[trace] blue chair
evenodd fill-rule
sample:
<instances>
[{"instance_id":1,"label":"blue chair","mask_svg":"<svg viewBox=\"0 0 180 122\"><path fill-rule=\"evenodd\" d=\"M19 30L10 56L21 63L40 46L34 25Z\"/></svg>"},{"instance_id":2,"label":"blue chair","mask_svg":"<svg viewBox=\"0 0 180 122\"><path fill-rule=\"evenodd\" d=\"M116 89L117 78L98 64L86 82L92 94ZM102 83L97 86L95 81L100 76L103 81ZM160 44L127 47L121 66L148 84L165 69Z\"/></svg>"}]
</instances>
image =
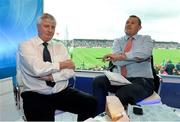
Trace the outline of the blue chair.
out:
<instances>
[{"instance_id":1,"label":"blue chair","mask_svg":"<svg viewBox=\"0 0 180 122\"><path fill-rule=\"evenodd\" d=\"M154 91L152 95L139 102L135 103L138 105L143 105L154 104L161 103L161 99L158 93L159 93L159 88L162 81L162 78L156 74L156 72L154 68L153 60L153 56L151 56L151 67L153 72L154 80L153 79L154 83Z\"/></svg>"},{"instance_id":2,"label":"blue chair","mask_svg":"<svg viewBox=\"0 0 180 122\"><path fill-rule=\"evenodd\" d=\"M159 95L154 91L152 95L139 102L135 103L138 105L145 105L154 104L161 103L161 99Z\"/></svg>"}]
</instances>

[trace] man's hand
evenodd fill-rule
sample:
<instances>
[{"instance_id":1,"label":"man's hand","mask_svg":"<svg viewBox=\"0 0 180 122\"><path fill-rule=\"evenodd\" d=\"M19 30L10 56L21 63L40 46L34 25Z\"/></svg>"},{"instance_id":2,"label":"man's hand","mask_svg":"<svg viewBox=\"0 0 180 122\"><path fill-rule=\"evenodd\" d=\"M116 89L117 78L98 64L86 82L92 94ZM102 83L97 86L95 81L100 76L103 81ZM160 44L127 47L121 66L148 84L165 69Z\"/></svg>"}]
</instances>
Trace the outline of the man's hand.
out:
<instances>
[{"instance_id":1,"label":"man's hand","mask_svg":"<svg viewBox=\"0 0 180 122\"><path fill-rule=\"evenodd\" d=\"M106 61L111 61L113 56L112 55L114 54L108 54L104 56L103 56L102 60L105 62Z\"/></svg>"},{"instance_id":2,"label":"man's hand","mask_svg":"<svg viewBox=\"0 0 180 122\"><path fill-rule=\"evenodd\" d=\"M37 79L41 80L48 81L53 81L54 80L52 75L48 75L46 76L40 77Z\"/></svg>"},{"instance_id":3,"label":"man's hand","mask_svg":"<svg viewBox=\"0 0 180 122\"><path fill-rule=\"evenodd\" d=\"M60 62L60 69L75 69L75 65L73 61L70 59L62 62Z\"/></svg>"},{"instance_id":4,"label":"man's hand","mask_svg":"<svg viewBox=\"0 0 180 122\"><path fill-rule=\"evenodd\" d=\"M125 60L126 57L125 54L121 53L119 54L108 54L103 57L103 61L112 61Z\"/></svg>"}]
</instances>

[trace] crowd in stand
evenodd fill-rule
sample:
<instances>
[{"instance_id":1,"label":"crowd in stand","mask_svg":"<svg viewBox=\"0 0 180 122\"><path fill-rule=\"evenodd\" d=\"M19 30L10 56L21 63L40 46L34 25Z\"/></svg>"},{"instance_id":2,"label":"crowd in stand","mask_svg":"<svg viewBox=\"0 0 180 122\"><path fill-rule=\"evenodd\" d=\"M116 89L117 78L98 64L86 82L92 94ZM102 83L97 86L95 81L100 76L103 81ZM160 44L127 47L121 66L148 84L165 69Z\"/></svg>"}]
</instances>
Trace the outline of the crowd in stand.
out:
<instances>
[{"instance_id":1,"label":"crowd in stand","mask_svg":"<svg viewBox=\"0 0 180 122\"><path fill-rule=\"evenodd\" d=\"M76 47L88 48L97 47L112 47L113 43L114 40L106 39L80 39L66 40L62 40L54 39L55 41L64 43L66 45ZM172 48L176 49L180 49L180 43L176 42L156 42L154 39L154 47L157 48L161 48L168 49Z\"/></svg>"},{"instance_id":2,"label":"crowd in stand","mask_svg":"<svg viewBox=\"0 0 180 122\"><path fill-rule=\"evenodd\" d=\"M180 75L180 62L176 64L172 64L174 63L170 60L169 60L166 62L162 61L164 62L160 65L155 65L155 69L157 74L168 75Z\"/></svg>"},{"instance_id":3,"label":"crowd in stand","mask_svg":"<svg viewBox=\"0 0 180 122\"><path fill-rule=\"evenodd\" d=\"M74 47L86 47L90 48L95 47L104 47L102 48L107 47L112 47L113 41L114 40L107 40L103 39L105 40L101 39L102 40L98 39L76 39L72 40L74 41Z\"/></svg>"}]
</instances>

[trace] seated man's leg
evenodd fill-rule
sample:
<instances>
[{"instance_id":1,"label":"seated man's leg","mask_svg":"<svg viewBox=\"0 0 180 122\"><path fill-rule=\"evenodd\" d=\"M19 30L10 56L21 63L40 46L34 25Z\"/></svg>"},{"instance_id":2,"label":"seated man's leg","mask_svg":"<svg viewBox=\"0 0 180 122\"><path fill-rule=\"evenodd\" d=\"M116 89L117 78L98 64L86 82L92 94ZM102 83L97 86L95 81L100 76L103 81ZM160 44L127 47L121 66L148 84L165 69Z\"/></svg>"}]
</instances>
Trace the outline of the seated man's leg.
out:
<instances>
[{"instance_id":1,"label":"seated man's leg","mask_svg":"<svg viewBox=\"0 0 180 122\"><path fill-rule=\"evenodd\" d=\"M95 77L94 81L93 79L93 94L96 98L98 103L97 112L97 114L99 114L105 111L105 107L106 97L108 94L108 88L110 85L110 83L108 79L105 75L100 76Z\"/></svg>"},{"instance_id":2,"label":"seated man's leg","mask_svg":"<svg viewBox=\"0 0 180 122\"><path fill-rule=\"evenodd\" d=\"M25 116L27 121L54 121L54 113L55 111L51 105L46 95L42 95L34 92L25 92L21 95L23 99L23 107Z\"/></svg>"},{"instance_id":3,"label":"seated man's leg","mask_svg":"<svg viewBox=\"0 0 180 122\"><path fill-rule=\"evenodd\" d=\"M90 95L86 93L80 93L82 92L78 93L81 94L75 99L78 99L76 102L79 107L78 110L79 108L78 117L78 121L83 121L91 117L95 117L96 115L97 106L97 102L95 98L96 97L90 96ZM82 102L79 102L80 101Z\"/></svg>"},{"instance_id":4,"label":"seated man's leg","mask_svg":"<svg viewBox=\"0 0 180 122\"><path fill-rule=\"evenodd\" d=\"M132 82L132 84L126 85L117 90L116 95L120 100L121 102L124 106L125 108L128 104L136 104L136 102L140 101L149 96L153 93L153 81L151 79L139 78L134 78L130 79L127 79Z\"/></svg>"},{"instance_id":5,"label":"seated man's leg","mask_svg":"<svg viewBox=\"0 0 180 122\"><path fill-rule=\"evenodd\" d=\"M67 111L73 113L78 114L78 121L83 121L91 117L95 117L97 115L95 114L97 107L97 102L95 98L91 95L77 90L72 88L66 88L66 89L56 94L54 94L52 100L54 105L56 105L55 108L58 109L65 111Z\"/></svg>"}]
</instances>

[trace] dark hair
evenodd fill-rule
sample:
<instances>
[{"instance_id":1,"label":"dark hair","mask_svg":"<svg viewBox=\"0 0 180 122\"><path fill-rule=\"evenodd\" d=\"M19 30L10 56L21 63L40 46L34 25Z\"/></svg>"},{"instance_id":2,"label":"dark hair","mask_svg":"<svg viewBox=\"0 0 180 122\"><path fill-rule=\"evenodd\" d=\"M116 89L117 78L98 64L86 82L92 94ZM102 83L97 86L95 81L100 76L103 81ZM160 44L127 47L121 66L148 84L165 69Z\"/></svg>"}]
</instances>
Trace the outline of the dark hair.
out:
<instances>
[{"instance_id":1,"label":"dark hair","mask_svg":"<svg viewBox=\"0 0 180 122\"><path fill-rule=\"evenodd\" d=\"M128 17L133 17L138 19L138 23L141 27L141 21L139 17L135 15L131 15Z\"/></svg>"}]
</instances>

